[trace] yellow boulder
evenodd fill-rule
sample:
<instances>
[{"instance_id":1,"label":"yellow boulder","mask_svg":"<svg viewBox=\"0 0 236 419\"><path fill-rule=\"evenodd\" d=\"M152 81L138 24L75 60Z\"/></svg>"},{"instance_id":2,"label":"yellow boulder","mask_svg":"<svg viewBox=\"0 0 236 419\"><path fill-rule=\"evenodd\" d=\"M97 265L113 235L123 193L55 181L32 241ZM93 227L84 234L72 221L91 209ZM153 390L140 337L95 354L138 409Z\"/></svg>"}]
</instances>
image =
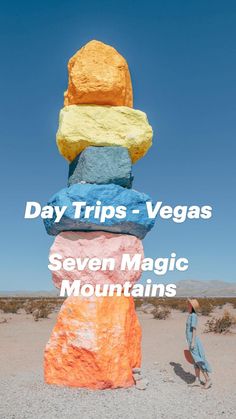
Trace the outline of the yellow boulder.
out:
<instances>
[{"instance_id":1,"label":"yellow boulder","mask_svg":"<svg viewBox=\"0 0 236 419\"><path fill-rule=\"evenodd\" d=\"M57 135L57 143L59 151L68 161L72 161L82 150L89 146L122 146L128 148L132 162L134 163L146 154L152 143L152 128L149 124L145 113L141 111L122 106L117 107L89 105L70 105L62 109L60 113L59 124Z\"/></svg>"},{"instance_id":2,"label":"yellow boulder","mask_svg":"<svg viewBox=\"0 0 236 419\"><path fill-rule=\"evenodd\" d=\"M121 106L122 105L132 107L133 103L132 85L128 66L126 61L114 48L99 41L93 40L88 43L82 48L69 60L68 67L69 78L68 89L64 94L65 98L64 103L65 106L72 104L91 104Z\"/></svg>"}]
</instances>

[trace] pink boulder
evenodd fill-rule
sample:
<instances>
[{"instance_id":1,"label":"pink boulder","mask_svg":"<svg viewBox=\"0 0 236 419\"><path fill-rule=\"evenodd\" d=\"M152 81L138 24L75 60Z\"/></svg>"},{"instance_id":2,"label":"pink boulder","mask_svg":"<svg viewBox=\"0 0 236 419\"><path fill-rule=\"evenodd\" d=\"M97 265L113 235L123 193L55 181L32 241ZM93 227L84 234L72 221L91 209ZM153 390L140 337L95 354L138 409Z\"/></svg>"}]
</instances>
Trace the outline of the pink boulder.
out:
<instances>
[{"instance_id":1,"label":"pink boulder","mask_svg":"<svg viewBox=\"0 0 236 419\"><path fill-rule=\"evenodd\" d=\"M63 279L67 279L71 283L76 279L81 281L81 285L86 284L90 284L94 286L97 284L123 284L128 281L133 284L141 277L141 269L135 270L133 267L130 271L126 266L125 270L121 270L121 265L124 254L128 254L130 259L137 254L141 255L139 258L144 259L142 241L136 237L131 235L117 234L99 231L89 232L69 231L63 232L57 235L50 250L50 257L51 265L55 266L55 259L52 264L52 255L60 262L61 266L59 270L52 271L52 279L56 287L60 288ZM105 264L108 258L114 261L114 269L110 270L111 264ZM72 270L73 261L71 259L67 265L67 269L65 269L65 260L72 257L75 263ZM96 270L92 269L100 260L103 265ZM60 255L60 261L56 256Z\"/></svg>"}]
</instances>

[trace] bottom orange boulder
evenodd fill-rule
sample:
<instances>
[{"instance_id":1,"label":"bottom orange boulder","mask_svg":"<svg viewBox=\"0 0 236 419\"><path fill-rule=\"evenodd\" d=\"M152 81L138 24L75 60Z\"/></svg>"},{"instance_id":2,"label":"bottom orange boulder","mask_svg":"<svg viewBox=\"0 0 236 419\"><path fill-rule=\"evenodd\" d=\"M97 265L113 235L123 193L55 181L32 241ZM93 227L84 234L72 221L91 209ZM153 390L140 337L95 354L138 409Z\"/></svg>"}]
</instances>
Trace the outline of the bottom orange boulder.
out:
<instances>
[{"instance_id":1,"label":"bottom orange boulder","mask_svg":"<svg viewBox=\"0 0 236 419\"><path fill-rule=\"evenodd\" d=\"M44 362L45 383L52 384L99 389L125 387L130 387L135 383L132 374L132 368L140 367L141 361L141 328L135 310L133 297L115 296L109 297L71 297L67 298L61 308L54 328L45 349Z\"/></svg>"}]
</instances>

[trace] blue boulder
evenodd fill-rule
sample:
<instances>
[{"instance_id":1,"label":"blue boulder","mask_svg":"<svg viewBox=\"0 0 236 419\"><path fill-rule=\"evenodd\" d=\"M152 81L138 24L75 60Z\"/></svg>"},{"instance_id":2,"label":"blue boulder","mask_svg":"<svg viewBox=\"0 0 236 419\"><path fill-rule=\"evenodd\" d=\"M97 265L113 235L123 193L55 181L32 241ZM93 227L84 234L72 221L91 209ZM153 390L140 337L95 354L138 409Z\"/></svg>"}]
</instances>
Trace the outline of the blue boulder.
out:
<instances>
[{"instance_id":1,"label":"blue boulder","mask_svg":"<svg viewBox=\"0 0 236 419\"><path fill-rule=\"evenodd\" d=\"M131 161L128 150L127 148L119 146L101 147L89 146L73 160L69 166L68 185L69 186L76 183L85 183L108 184L113 183L127 188L131 188L133 178L131 170Z\"/></svg>"},{"instance_id":2,"label":"blue boulder","mask_svg":"<svg viewBox=\"0 0 236 419\"><path fill-rule=\"evenodd\" d=\"M78 183L66 188L62 189L51 198L47 205L54 207L53 218L44 219L44 223L48 234L55 235L63 231L96 231L101 230L116 233L133 235L141 239L143 239L149 230L153 227L155 220L148 217L146 203L150 200L149 196L131 189L127 189L117 185L111 184L105 185L83 184ZM86 214L86 206L82 207L79 219L75 217L75 206L71 205L75 202L85 202L87 207L90 206L97 208L96 214L93 209L90 214ZM56 217L55 206L59 207L66 206L66 210L59 222L55 222ZM112 206L116 212L111 218L106 218L103 222L101 219L101 211L107 211L108 216L112 213L113 209L105 210L105 206ZM126 211L123 219L117 212L117 207L124 206Z\"/></svg>"}]
</instances>

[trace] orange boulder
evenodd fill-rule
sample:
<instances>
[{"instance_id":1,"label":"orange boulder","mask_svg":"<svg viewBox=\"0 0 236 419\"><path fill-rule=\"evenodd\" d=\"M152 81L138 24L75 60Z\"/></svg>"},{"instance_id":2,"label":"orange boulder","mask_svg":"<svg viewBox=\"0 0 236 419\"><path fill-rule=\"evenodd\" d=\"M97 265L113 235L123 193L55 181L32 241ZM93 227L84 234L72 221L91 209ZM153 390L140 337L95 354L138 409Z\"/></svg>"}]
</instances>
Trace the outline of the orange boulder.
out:
<instances>
[{"instance_id":1,"label":"orange boulder","mask_svg":"<svg viewBox=\"0 0 236 419\"><path fill-rule=\"evenodd\" d=\"M109 297L92 297L88 298L72 296L66 299L60 311L49 341L45 349L44 363L45 379L46 383L53 384L99 389L125 387L131 387L134 383L132 368L140 367L141 361L141 330L135 310L134 302L132 297L117 296Z\"/></svg>"},{"instance_id":2,"label":"orange boulder","mask_svg":"<svg viewBox=\"0 0 236 419\"><path fill-rule=\"evenodd\" d=\"M93 40L88 43L82 48L69 60L68 65L69 80L68 89L64 94L65 98L64 103L65 106L73 104L93 104L100 105L123 106L133 107L133 102L132 85L128 66L126 61L114 48L99 41Z\"/></svg>"}]
</instances>

